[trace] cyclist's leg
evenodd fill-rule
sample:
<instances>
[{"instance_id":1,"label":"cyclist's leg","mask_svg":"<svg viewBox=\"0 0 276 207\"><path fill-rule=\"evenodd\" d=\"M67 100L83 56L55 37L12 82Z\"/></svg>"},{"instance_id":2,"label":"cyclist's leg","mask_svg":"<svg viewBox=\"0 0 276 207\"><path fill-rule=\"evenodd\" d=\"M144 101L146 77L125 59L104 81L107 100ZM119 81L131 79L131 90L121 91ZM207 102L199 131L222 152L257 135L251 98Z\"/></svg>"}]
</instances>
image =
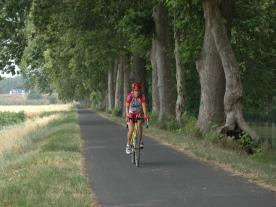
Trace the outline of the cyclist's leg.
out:
<instances>
[{"instance_id":1,"label":"cyclist's leg","mask_svg":"<svg viewBox=\"0 0 276 207\"><path fill-rule=\"evenodd\" d=\"M132 134L134 130L134 125L132 121L130 120L128 123L128 130L127 139L127 143L130 144Z\"/></svg>"},{"instance_id":2,"label":"cyclist's leg","mask_svg":"<svg viewBox=\"0 0 276 207\"><path fill-rule=\"evenodd\" d=\"M138 126L139 130L141 143L143 143L143 125L141 124L143 124L142 120L139 120L138 122Z\"/></svg>"}]
</instances>

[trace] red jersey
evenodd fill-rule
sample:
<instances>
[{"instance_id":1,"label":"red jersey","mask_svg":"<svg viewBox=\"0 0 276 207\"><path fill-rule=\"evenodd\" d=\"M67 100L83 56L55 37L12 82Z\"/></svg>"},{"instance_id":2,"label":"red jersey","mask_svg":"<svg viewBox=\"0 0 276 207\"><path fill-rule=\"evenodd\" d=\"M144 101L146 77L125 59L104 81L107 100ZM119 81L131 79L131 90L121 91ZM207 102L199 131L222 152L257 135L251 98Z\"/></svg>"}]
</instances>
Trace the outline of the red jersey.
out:
<instances>
[{"instance_id":1,"label":"red jersey","mask_svg":"<svg viewBox=\"0 0 276 207\"><path fill-rule=\"evenodd\" d=\"M130 104L129 109L129 113L132 113L137 114L141 113L142 104L145 103L146 103L146 99L144 95L141 94L137 97L134 96L133 92L131 92L127 95L126 99L126 103Z\"/></svg>"}]
</instances>

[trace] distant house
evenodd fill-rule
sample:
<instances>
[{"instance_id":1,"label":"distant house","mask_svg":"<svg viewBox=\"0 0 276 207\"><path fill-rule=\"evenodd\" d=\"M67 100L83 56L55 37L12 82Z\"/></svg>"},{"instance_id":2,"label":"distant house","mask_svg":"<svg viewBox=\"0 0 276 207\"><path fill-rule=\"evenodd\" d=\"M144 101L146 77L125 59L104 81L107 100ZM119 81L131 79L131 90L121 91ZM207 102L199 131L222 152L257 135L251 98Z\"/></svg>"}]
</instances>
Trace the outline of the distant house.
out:
<instances>
[{"instance_id":1,"label":"distant house","mask_svg":"<svg viewBox=\"0 0 276 207\"><path fill-rule=\"evenodd\" d=\"M14 89L10 90L9 94L12 95L24 95L25 94L25 90L23 89Z\"/></svg>"}]
</instances>

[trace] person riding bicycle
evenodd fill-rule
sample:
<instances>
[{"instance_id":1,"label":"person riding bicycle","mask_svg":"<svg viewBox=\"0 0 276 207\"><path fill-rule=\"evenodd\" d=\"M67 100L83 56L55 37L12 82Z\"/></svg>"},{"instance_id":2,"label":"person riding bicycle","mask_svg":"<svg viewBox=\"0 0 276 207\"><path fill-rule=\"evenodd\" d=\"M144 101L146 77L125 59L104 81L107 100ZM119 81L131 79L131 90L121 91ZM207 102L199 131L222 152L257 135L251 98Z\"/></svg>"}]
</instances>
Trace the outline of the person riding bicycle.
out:
<instances>
[{"instance_id":1,"label":"person riding bicycle","mask_svg":"<svg viewBox=\"0 0 276 207\"><path fill-rule=\"evenodd\" d=\"M132 87L132 91L128 94L125 101L126 103L126 120L128 125L128 129L129 129L127 137L128 137L126 148L126 154L130 154L131 152L130 143L132 134L134 129L133 118L141 118L143 117L145 121L146 120L148 119L146 107L146 99L144 95L141 92L142 85L138 82L134 82L131 86ZM142 120L138 120L138 128L140 132L140 140L141 138L140 147L143 148L144 146L143 137L142 135L143 131L142 124ZM142 117L141 109L143 109L143 114L144 114Z\"/></svg>"}]
</instances>

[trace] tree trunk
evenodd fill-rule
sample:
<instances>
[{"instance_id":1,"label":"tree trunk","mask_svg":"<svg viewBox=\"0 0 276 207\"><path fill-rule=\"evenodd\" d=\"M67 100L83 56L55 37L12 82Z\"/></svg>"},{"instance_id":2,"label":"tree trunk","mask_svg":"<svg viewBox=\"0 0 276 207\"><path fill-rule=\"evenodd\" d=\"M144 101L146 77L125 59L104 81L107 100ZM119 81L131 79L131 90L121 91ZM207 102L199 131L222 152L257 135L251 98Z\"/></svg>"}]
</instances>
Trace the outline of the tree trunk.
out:
<instances>
[{"instance_id":1,"label":"tree trunk","mask_svg":"<svg viewBox=\"0 0 276 207\"><path fill-rule=\"evenodd\" d=\"M204 10L205 22L205 32L203 46L201 50L200 56L196 63L196 67L199 74L200 83L201 89L201 96L199 112L198 117L197 126L200 130L203 133L207 132L212 126L216 126L220 127L223 126L225 119L223 100L224 95L225 91L225 77L221 61L214 42L211 32L210 23L208 18L209 14L208 11Z\"/></svg>"},{"instance_id":2,"label":"tree trunk","mask_svg":"<svg viewBox=\"0 0 276 207\"><path fill-rule=\"evenodd\" d=\"M118 61L118 65L117 76L116 82L115 99L115 109L119 110L121 114L123 107L123 81L124 83L123 70L122 57L121 55Z\"/></svg>"},{"instance_id":3,"label":"tree trunk","mask_svg":"<svg viewBox=\"0 0 276 207\"><path fill-rule=\"evenodd\" d=\"M146 73L146 61L142 57L137 54L134 54L133 57L133 64L131 76L131 81L133 82L135 82L133 81L142 83L143 88L142 89L142 93L147 97L148 92L147 88Z\"/></svg>"},{"instance_id":4,"label":"tree trunk","mask_svg":"<svg viewBox=\"0 0 276 207\"><path fill-rule=\"evenodd\" d=\"M156 47L156 61L157 65L158 83L159 96L160 106L159 117L159 121L163 121L167 118L171 118L175 117L175 102L176 100L175 79L173 67L171 65L171 60L169 56L170 54L168 43L168 18L167 11L163 3L160 3L153 8L153 18L155 23Z\"/></svg>"},{"instance_id":5,"label":"tree trunk","mask_svg":"<svg viewBox=\"0 0 276 207\"><path fill-rule=\"evenodd\" d=\"M113 76L114 78L113 73L113 68L109 70L108 73L108 108L107 106L108 111L112 111L113 110L114 102L114 88L113 81L114 83Z\"/></svg>"},{"instance_id":6,"label":"tree trunk","mask_svg":"<svg viewBox=\"0 0 276 207\"><path fill-rule=\"evenodd\" d=\"M152 39L152 46L150 58L151 59L152 71L152 112L157 113L159 113L159 105L160 107L159 98L158 83L157 68L156 57L156 40L154 39Z\"/></svg>"},{"instance_id":7,"label":"tree trunk","mask_svg":"<svg viewBox=\"0 0 276 207\"><path fill-rule=\"evenodd\" d=\"M226 83L226 88L224 98L224 108L226 116L226 121L225 125L222 130L226 134L241 130L248 132L252 139L257 140L258 138L257 134L248 126L244 119L242 111L242 104L241 102L243 94L242 84L240 76L239 66L231 46L229 39L227 35L227 31L225 26L224 21L219 8L219 0L206 0L205 3L205 8L209 13L209 20L211 28L211 32L215 42L216 47L221 59L225 75Z\"/></svg>"},{"instance_id":8,"label":"tree trunk","mask_svg":"<svg viewBox=\"0 0 276 207\"><path fill-rule=\"evenodd\" d=\"M107 108L108 104L108 97L109 99L108 95L109 96L108 94L104 96L104 97L99 104L99 110L103 111L107 109L108 107Z\"/></svg>"},{"instance_id":9,"label":"tree trunk","mask_svg":"<svg viewBox=\"0 0 276 207\"><path fill-rule=\"evenodd\" d=\"M124 77L124 91L123 106L123 116L125 116L125 101L128 93L130 89L129 73L130 68L129 67L129 60L127 56L125 56L123 57L123 61Z\"/></svg>"},{"instance_id":10,"label":"tree trunk","mask_svg":"<svg viewBox=\"0 0 276 207\"><path fill-rule=\"evenodd\" d=\"M175 112L176 110L176 119L179 123L180 122L182 114L184 113L185 107L186 95L186 91L185 76L184 78L185 73L185 69L183 64L181 63L179 51L180 37L180 32L175 25L174 31L175 47L175 51L176 71L177 92L177 98Z\"/></svg>"},{"instance_id":11,"label":"tree trunk","mask_svg":"<svg viewBox=\"0 0 276 207\"><path fill-rule=\"evenodd\" d=\"M115 106L115 96L116 84L117 78L118 64L118 58L116 58L114 62L113 75L113 87L114 85L113 91L114 97L113 106L113 110Z\"/></svg>"}]
</instances>

